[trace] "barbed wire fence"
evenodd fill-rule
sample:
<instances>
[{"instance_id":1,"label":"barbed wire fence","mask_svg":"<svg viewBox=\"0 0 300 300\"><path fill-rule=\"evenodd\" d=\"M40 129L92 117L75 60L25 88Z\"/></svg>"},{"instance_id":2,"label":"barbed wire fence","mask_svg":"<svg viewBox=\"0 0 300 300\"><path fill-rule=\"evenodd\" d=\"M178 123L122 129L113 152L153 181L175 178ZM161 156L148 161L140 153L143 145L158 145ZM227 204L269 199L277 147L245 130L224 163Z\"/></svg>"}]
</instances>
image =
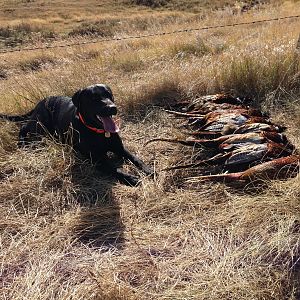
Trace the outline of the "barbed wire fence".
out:
<instances>
[{"instance_id":1,"label":"barbed wire fence","mask_svg":"<svg viewBox=\"0 0 300 300\"><path fill-rule=\"evenodd\" d=\"M210 26L206 26L195 28L190 28L180 29L172 31L167 31L137 35L120 37L106 38L100 38L84 41L68 42L70 43L58 44L47 45L36 47L25 47L5 49L0 49L0 54L29 51L44 50L48 49L63 48L77 46L81 46L100 43L113 42L131 40L161 36L199 31L232 27L249 25L256 24L260 24L270 22L292 19L296 19L300 18L300 15L293 15L289 16L279 17L274 18L243 22L229 24L225 24Z\"/></svg>"}]
</instances>

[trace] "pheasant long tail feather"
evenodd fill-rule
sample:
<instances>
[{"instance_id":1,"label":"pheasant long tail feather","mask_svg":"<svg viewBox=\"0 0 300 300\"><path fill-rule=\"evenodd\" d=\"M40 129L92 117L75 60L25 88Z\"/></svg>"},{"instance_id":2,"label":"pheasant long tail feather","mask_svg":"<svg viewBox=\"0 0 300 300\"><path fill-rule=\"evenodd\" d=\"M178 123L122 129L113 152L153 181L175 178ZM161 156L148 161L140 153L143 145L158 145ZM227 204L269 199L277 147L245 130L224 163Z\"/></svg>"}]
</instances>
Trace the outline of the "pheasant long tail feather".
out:
<instances>
[{"instance_id":1,"label":"pheasant long tail feather","mask_svg":"<svg viewBox=\"0 0 300 300\"><path fill-rule=\"evenodd\" d=\"M199 180L209 181L226 182L231 182L235 181L240 180L242 175L243 175L243 172L238 172L238 173L220 174L213 175L199 176L196 178Z\"/></svg>"},{"instance_id":2,"label":"pheasant long tail feather","mask_svg":"<svg viewBox=\"0 0 300 300\"><path fill-rule=\"evenodd\" d=\"M242 180L248 181L254 178L259 178L257 177L273 179L280 178L285 178L290 175L299 170L300 156L298 155L292 155L286 157L280 158L254 166L242 172L225 174L210 175L206 176L200 176L196 178L200 180L218 181L231 182L235 181Z\"/></svg>"},{"instance_id":3,"label":"pheasant long tail feather","mask_svg":"<svg viewBox=\"0 0 300 300\"><path fill-rule=\"evenodd\" d=\"M185 145L188 146L194 146L199 142L196 140L182 140L176 139L160 138L154 138L156 139L152 139L148 141L147 141L145 145L147 145L153 142L157 142L160 141L172 143ZM201 144L201 140L199 140L200 142Z\"/></svg>"},{"instance_id":4,"label":"pheasant long tail feather","mask_svg":"<svg viewBox=\"0 0 300 300\"><path fill-rule=\"evenodd\" d=\"M169 110L165 110L165 112L178 116L185 117L187 117L202 118L206 116L201 114L188 113L173 111Z\"/></svg>"}]
</instances>

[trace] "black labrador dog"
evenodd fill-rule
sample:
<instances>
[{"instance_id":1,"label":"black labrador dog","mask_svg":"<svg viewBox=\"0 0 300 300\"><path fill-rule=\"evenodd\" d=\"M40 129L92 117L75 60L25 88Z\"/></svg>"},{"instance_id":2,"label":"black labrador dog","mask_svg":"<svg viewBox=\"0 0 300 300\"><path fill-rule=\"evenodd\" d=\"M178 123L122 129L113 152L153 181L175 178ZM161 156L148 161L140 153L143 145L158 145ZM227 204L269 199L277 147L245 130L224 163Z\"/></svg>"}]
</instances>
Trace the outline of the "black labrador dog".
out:
<instances>
[{"instance_id":1,"label":"black labrador dog","mask_svg":"<svg viewBox=\"0 0 300 300\"><path fill-rule=\"evenodd\" d=\"M143 162L124 147L121 139L118 133L119 129L111 117L117 114L117 109L111 89L107 85L101 84L96 84L80 90L75 93L72 98L60 96L47 97L39 102L34 109L25 115L17 116L0 115L0 118L4 118L16 122L21 122L22 126L19 133L19 146L24 146L46 134L52 135L58 138L62 142L71 144L75 151L90 159L98 167L103 171L113 175L121 182L135 187L139 182L139 178L129 174L113 166L110 162L107 156L108 152L112 152L121 157L130 161L147 175L153 174L153 171Z\"/></svg>"}]
</instances>

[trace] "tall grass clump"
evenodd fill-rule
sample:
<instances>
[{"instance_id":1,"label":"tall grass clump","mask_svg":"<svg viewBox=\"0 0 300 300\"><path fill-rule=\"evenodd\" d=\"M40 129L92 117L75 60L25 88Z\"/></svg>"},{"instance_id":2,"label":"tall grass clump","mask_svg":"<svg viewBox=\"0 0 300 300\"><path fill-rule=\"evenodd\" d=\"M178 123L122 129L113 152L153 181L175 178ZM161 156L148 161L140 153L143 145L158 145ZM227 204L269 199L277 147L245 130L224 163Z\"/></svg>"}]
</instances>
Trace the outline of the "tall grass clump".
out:
<instances>
[{"instance_id":1,"label":"tall grass clump","mask_svg":"<svg viewBox=\"0 0 300 300\"><path fill-rule=\"evenodd\" d=\"M170 0L131 0L131 4L141 5L148 6L154 8L164 6L170 2Z\"/></svg>"},{"instance_id":2,"label":"tall grass clump","mask_svg":"<svg viewBox=\"0 0 300 300\"><path fill-rule=\"evenodd\" d=\"M270 51L252 52L243 52L238 55L234 55L227 60L222 69L217 70L217 81L221 89L232 90L238 94L243 95L250 96L256 99L264 99L272 95L276 99L283 99L284 96L296 95L300 95L300 65L299 54L296 53L293 48L289 46L284 52L283 48L286 46L275 47Z\"/></svg>"},{"instance_id":3,"label":"tall grass clump","mask_svg":"<svg viewBox=\"0 0 300 300\"><path fill-rule=\"evenodd\" d=\"M19 63L21 70L26 71L37 71L47 67L55 64L55 60L51 55L43 54L44 55L35 56L34 58L30 58Z\"/></svg>"},{"instance_id":4,"label":"tall grass clump","mask_svg":"<svg viewBox=\"0 0 300 300\"><path fill-rule=\"evenodd\" d=\"M43 41L48 40L54 39L56 37L55 33L51 30L35 24L27 23L23 22L17 25L2 27L0 29L0 36L3 40L4 46L14 46L18 44L23 44L31 42Z\"/></svg>"},{"instance_id":5,"label":"tall grass clump","mask_svg":"<svg viewBox=\"0 0 300 300\"><path fill-rule=\"evenodd\" d=\"M177 56L181 58L183 58L190 55L199 56L203 56L212 53L213 51L212 47L206 43L200 38L193 42L189 41L180 41L176 43L173 44L170 48L171 57L172 56Z\"/></svg>"},{"instance_id":6,"label":"tall grass clump","mask_svg":"<svg viewBox=\"0 0 300 300\"><path fill-rule=\"evenodd\" d=\"M103 19L98 21L92 22L85 22L81 24L77 27L71 30L68 34L68 35L72 37L77 36L92 36L109 37L113 36L116 31L120 26L120 20L115 18L111 18L109 19Z\"/></svg>"}]
</instances>

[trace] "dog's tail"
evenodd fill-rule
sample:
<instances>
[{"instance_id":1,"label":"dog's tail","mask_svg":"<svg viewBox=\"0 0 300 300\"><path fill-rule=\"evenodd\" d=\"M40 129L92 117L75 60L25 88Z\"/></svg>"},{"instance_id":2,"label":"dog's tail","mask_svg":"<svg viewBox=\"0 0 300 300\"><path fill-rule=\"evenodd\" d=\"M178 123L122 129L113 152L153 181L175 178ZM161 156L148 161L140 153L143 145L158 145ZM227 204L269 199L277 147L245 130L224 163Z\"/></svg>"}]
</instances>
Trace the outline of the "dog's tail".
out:
<instances>
[{"instance_id":1,"label":"dog's tail","mask_svg":"<svg viewBox=\"0 0 300 300\"><path fill-rule=\"evenodd\" d=\"M33 110L23 115L16 115L12 116L10 115L0 114L0 119L3 119L14 122L20 122L28 120L31 115L33 112Z\"/></svg>"}]
</instances>

